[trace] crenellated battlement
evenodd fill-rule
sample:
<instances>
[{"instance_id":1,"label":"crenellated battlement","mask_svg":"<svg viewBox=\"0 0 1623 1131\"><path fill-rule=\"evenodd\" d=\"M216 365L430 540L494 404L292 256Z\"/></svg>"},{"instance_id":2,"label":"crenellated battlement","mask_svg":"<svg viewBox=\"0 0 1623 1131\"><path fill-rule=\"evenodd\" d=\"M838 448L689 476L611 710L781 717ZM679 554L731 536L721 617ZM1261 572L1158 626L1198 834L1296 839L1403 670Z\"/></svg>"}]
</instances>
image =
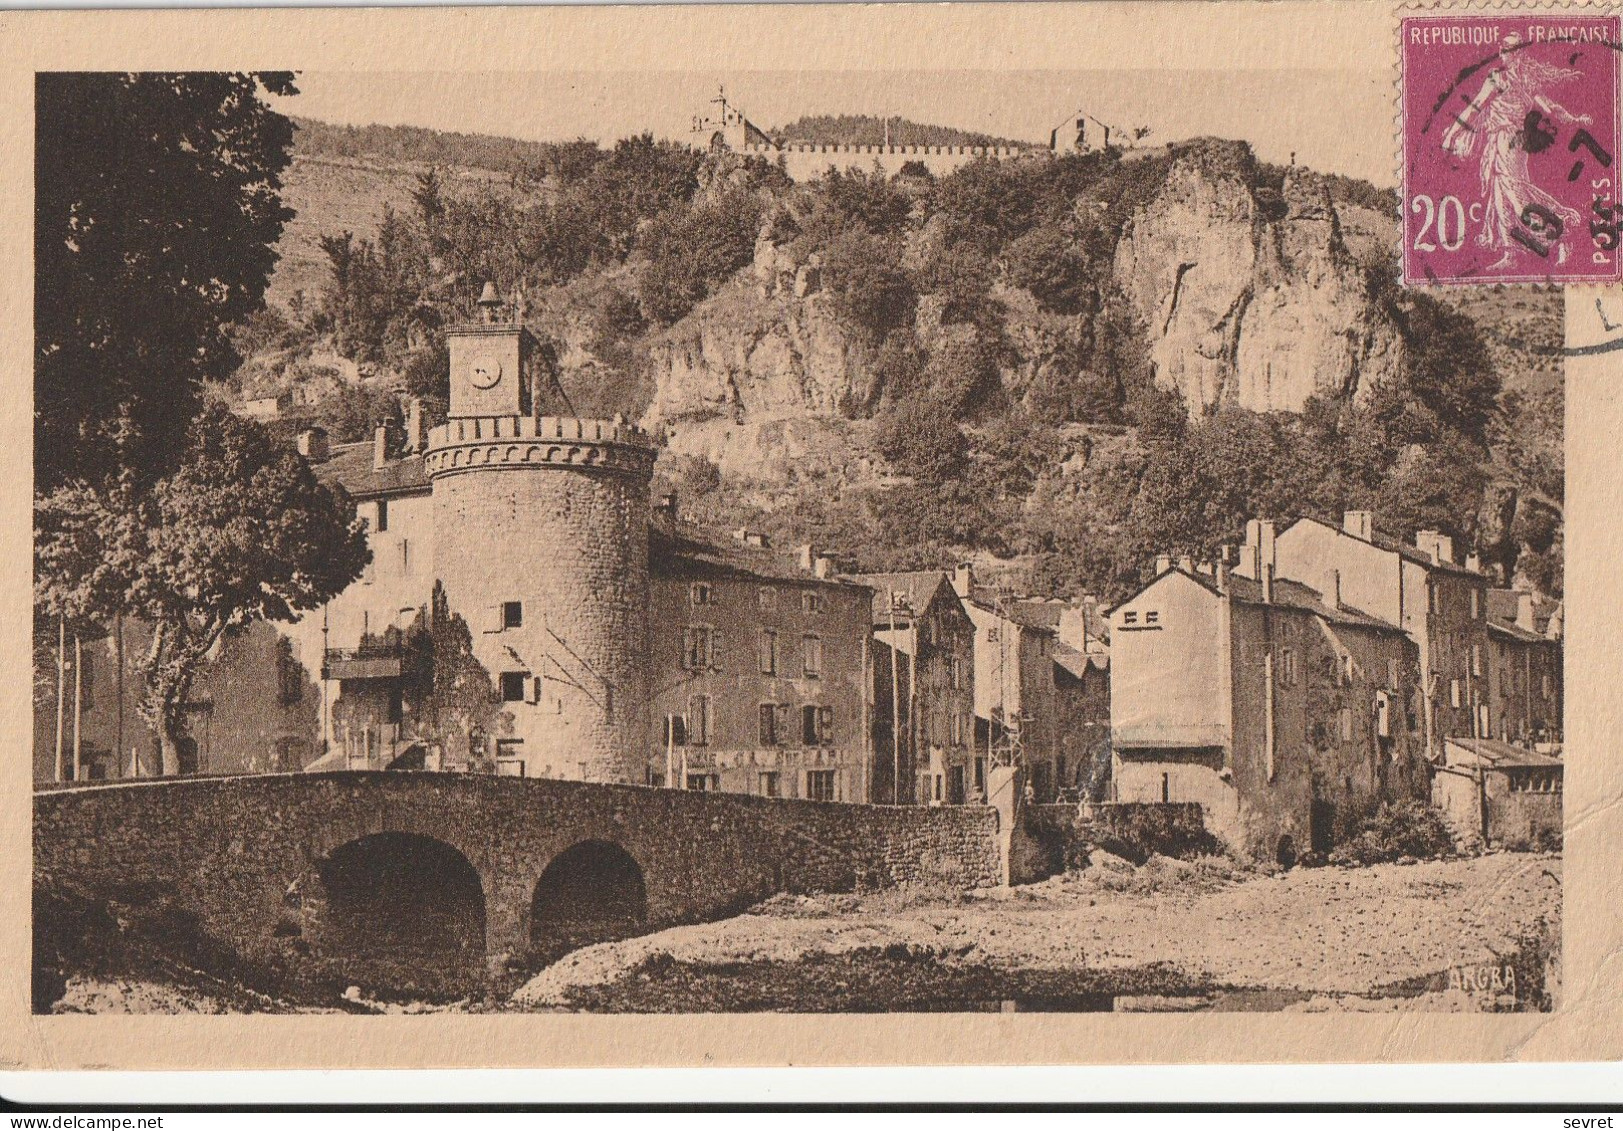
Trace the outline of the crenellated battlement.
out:
<instances>
[{"instance_id":1,"label":"crenellated battlement","mask_svg":"<svg viewBox=\"0 0 1623 1131\"><path fill-rule=\"evenodd\" d=\"M888 145L824 144L790 142L780 145L750 144L741 150L747 155L774 159L779 153L788 154L804 153L833 156L896 156L906 158L944 157L987 157L998 159L1018 157L1029 151L1023 147L932 146L922 145Z\"/></svg>"},{"instance_id":2,"label":"crenellated battlement","mask_svg":"<svg viewBox=\"0 0 1623 1131\"><path fill-rule=\"evenodd\" d=\"M646 431L622 419L609 420L568 417L482 416L454 418L429 431L424 467L431 478L459 472L496 467L546 467L617 472L645 476L650 475L656 449Z\"/></svg>"}]
</instances>

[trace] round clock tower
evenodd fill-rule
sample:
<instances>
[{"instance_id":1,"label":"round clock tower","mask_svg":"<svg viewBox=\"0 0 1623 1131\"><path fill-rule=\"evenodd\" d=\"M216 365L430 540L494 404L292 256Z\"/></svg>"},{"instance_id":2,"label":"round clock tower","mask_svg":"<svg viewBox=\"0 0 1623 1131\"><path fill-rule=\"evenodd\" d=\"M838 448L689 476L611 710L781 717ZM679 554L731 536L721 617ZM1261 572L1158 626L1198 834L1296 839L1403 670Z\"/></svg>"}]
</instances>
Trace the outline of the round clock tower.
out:
<instances>
[{"instance_id":1,"label":"round clock tower","mask_svg":"<svg viewBox=\"0 0 1623 1131\"><path fill-rule=\"evenodd\" d=\"M486 284L477 322L449 327L450 418L429 435L424 465L432 482L436 569L452 611L468 623L474 652L503 700L503 724L489 740L504 769L530 776L642 784L645 776L649 689L647 521L654 449L645 433L624 421L535 416L531 386L538 342Z\"/></svg>"}]
</instances>

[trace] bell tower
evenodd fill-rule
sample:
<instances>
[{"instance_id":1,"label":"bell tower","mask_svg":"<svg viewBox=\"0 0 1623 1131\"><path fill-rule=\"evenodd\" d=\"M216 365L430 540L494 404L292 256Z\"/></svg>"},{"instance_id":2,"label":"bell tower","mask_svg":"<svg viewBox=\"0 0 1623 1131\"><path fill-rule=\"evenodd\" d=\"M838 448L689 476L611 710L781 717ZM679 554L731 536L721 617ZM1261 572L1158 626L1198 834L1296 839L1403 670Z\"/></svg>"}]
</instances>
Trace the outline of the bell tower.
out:
<instances>
[{"instance_id":1,"label":"bell tower","mask_svg":"<svg viewBox=\"0 0 1623 1131\"><path fill-rule=\"evenodd\" d=\"M453 325L446 330L450 363L450 399L448 415L453 418L466 417L528 416L532 411L531 369L538 347L537 339L525 328L510 304L502 302L492 282L486 282L478 303L479 314L476 322Z\"/></svg>"}]
</instances>

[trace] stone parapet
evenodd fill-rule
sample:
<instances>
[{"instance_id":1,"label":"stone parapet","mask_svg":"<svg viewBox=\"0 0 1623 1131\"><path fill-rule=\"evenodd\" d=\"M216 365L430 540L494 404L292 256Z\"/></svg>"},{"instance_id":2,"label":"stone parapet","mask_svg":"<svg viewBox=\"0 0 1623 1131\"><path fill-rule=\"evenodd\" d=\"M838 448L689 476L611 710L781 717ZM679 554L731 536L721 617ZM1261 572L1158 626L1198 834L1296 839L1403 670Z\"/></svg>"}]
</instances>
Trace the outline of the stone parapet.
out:
<instances>
[{"instance_id":1,"label":"stone parapet","mask_svg":"<svg viewBox=\"0 0 1623 1131\"><path fill-rule=\"evenodd\" d=\"M649 477L656 453L647 432L625 421L554 417L513 416L457 417L429 431L424 469L431 478L469 470L499 467L553 467L570 470L597 470Z\"/></svg>"}]
</instances>

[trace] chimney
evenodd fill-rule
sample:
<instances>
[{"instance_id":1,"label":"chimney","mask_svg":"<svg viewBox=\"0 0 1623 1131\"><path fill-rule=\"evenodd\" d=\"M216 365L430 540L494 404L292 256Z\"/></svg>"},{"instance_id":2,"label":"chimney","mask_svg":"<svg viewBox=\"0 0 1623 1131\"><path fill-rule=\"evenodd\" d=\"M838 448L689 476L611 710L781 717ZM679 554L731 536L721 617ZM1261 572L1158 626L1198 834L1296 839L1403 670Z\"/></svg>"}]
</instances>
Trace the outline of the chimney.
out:
<instances>
[{"instance_id":1,"label":"chimney","mask_svg":"<svg viewBox=\"0 0 1623 1131\"><path fill-rule=\"evenodd\" d=\"M1246 523L1245 544L1242 548L1240 566L1235 572L1240 576L1260 581L1264 567L1273 565L1275 561L1275 525L1271 520L1253 519Z\"/></svg>"},{"instance_id":2,"label":"chimney","mask_svg":"<svg viewBox=\"0 0 1623 1131\"><path fill-rule=\"evenodd\" d=\"M1532 594L1527 592L1517 592L1516 626L1530 632L1536 632L1534 609L1534 598Z\"/></svg>"},{"instance_id":3,"label":"chimney","mask_svg":"<svg viewBox=\"0 0 1623 1131\"><path fill-rule=\"evenodd\" d=\"M660 494L656 512L659 518L672 527L676 525L678 518L678 495L674 490Z\"/></svg>"},{"instance_id":4,"label":"chimney","mask_svg":"<svg viewBox=\"0 0 1623 1131\"><path fill-rule=\"evenodd\" d=\"M390 457L390 426L385 422L377 425L374 435L373 458L373 465L375 470L382 470L387 464Z\"/></svg>"},{"instance_id":5,"label":"chimney","mask_svg":"<svg viewBox=\"0 0 1623 1131\"><path fill-rule=\"evenodd\" d=\"M836 573L837 560L834 556L827 554L821 554L816 557L814 565L814 576L820 579L828 579Z\"/></svg>"},{"instance_id":6,"label":"chimney","mask_svg":"<svg viewBox=\"0 0 1623 1131\"><path fill-rule=\"evenodd\" d=\"M1212 562L1203 560L1196 565L1195 570L1198 574L1208 577L1214 576L1214 566Z\"/></svg>"},{"instance_id":7,"label":"chimney","mask_svg":"<svg viewBox=\"0 0 1623 1131\"><path fill-rule=\"evenodd\" d=\"M1476 552L1472 552L1467 554L1465 561L1465 568L1473 572L1481 572L1481 561L1480 554Z\"/></svg>"},{"instance_id":8,"label":"chimney","mask_svg":"<svg viewBox=\"0 0 1623 1131\"><path fill-rule=\"evenodd\" d=\"M419 397L413 396L406 400L404 452L408 454L420 453L426 449L426 440L422 402Z\"/></svg>"},{"instance_id":9,"label":"chimney","mask_svg":"<svg viewBox=\"0 0 1623 1131\"><path fill-rule=\"evenodd\" d=\"M1172 559L1170 555L1158 555L1155 560L1155 575L1159 576L1168 572L1172 569Z\"/></svg>"},{"instance_id":10,"label":"chimney","mask_svg":"<svg viewBox=\"0 0 1623 1131\"><path fill-rule=\"evenodd\" d=\"M960 598L968 599L973 595L974 581L974 573L972 563L965 562L957 565L953 571L952 580L952 586Z\"/></svg>"},{"instance_id":11,"label":"chimney","mask_svg":"<svg viewBox=\"0 0 1623 1131\"><path fill-rule=\"evenodd\" d=\"M330 458L329 436L326 430L318 426L305 429L299 433L297 439L297 451L311 463L320 463Z\"/></svg>"},{"instance_id":12,"label":"chimney","mask_svg":"<svg viewBox=\"0 0 1623 1131\"><path fill-rule=\"evenodd\" d=\"M1194 573L1194 562L1192 556L1188 555L1183 555L1178 558L1178 568L1185 573Z\"/></svg>"},{"instance_id":13,"label":"chimney","mask_svg":"<svg viewBox=\"0 0 1623 1131\"><path fill-rule=\"evenodd\" d=\"M1415 539L1416 546L1430 555L1437 564L1453 564L1452 538L1437 531L1426 530L1417 533Z\"/></svg>"},{"instance_id":14,"label":"chimney","mask_svg":"<svg viewBox=\"0 0 1623 1131\"><path fill-rule=\"evenodd\" d=\"M1261 579L1262 597L1263 604L1272 604L1274 600L1274 566L1272 562L1265 562L1262 567Z\"/></svg>"},{"instance_id":15,"label":"chimney","mask_svg":"<svg viewBox=\"0 0 1623 1131\"><path fill-rule=\"evenodd\" d=\"M814 570L817 556L814 545L807 543L798 547L797 551L799 568L807 573Z\"/></svg>"},{"instance_id":16,"label":"chimney","mask_svg":"<svg viewBox=\"0 0 1623 1131\"><path fill-rule=\"evenodd\" d=\"M1368 510L1349 510L1344 512L1343 525L1343 532L1366 541L1371 541L1373 533L1373 513Z\"/></svg>"},{"instance_id":17,"label":"chimney","mask_svg":"<svg viewBox=\"0 0 1623 1131\"><path fill-rule=\"evenodd\" d=\"M1230 566L1225 552L1216 564L1215 581L1217 589L1221 593L1228 594L1230 587Z\"/></svg>"},{"instance_id":18,"label":"chimney","mask_svg":"<svg viewBox=\"0 0 1623 1131\"><path fill-rule=\"evenodd\" d=\"M1329 603L1332 608L1339 609L1343 607L1341 588L1341 571L1337 568L1332 568L1329 572L1326 596L1330 599Z\"/></svg>"}]
</instances>

